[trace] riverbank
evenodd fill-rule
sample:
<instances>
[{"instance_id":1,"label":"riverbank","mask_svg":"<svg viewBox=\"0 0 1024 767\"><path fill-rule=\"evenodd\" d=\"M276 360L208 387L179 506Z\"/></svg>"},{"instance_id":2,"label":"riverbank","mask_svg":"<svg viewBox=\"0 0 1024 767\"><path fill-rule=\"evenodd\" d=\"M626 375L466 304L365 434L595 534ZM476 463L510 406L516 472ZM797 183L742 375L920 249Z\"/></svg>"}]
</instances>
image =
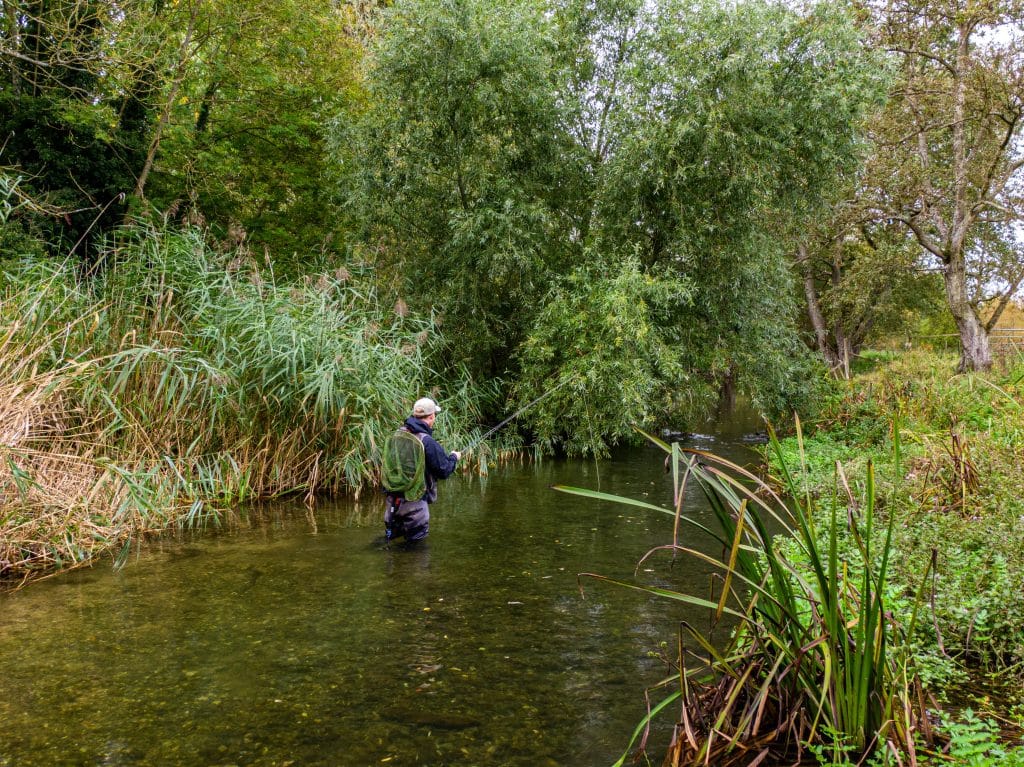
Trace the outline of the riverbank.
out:
<instances>
[{"instance_id":1,"label":"riverbank","mask_svg":"<svg viewBox=\"0 0 1024 767\"><path fill-rule=\"evenodd\" d=\"M299 494L308 497L354 494L375 483L379 439L407 416L405 408L425 391L459 406L445 411L442 430L450 444L469 444L478 434L480 394L465 380L446 380L441 391L427 361L437 337L431 322L381 304L369 282L343 269L284 283L240 252L215 252L199 231L129 231L102 254L103 267L84 280L78 265L27 259L0 263L0 413L0 582L15 583L37 575L88 563L150 533L177 527L216 523L220 508L243 501Z\"/></svg>"},{"instance_id":2,"label":"riverbank","mask_svg":"<svg viewBox=\"0 0 1024 767\"><path fill-rule=\"evenodd\" d=\"M797 473L806 491L825 500L818 508L829 509L828 498L839 488L841 506L855 508L863 494L868 462L874 463L878 503L885 517L895 516L888 601L896 626L916 625L911 641L917 673L932 692L961 706L988 706L1002 724L1018 728L1024 725L1024 709L1019 695L993 708L983 693L965 701L966 684L1011 676L1019 679L1024 669L1024 453L1024 359L1003 360L991 373L954 376L955 357L931 353L866 354L851 382L840 382L813 423L804 424L803 457L795 435L783 441L786 464ZM911 622L910 613L923 582L929 618ZM777 459L771 469L781 470Z\"/></svg>"}]
</instances>

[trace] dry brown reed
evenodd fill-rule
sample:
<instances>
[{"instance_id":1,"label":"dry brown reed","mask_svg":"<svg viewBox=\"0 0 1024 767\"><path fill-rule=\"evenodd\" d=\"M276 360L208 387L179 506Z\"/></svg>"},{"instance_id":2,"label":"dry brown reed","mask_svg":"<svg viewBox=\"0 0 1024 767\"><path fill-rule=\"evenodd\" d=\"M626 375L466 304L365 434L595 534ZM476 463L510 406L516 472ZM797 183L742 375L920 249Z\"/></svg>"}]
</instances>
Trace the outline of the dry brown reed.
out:
<instances>
[{"instance_id":1,"label":"dry brown reed","mask_svg":"<svg viewBox=\"0 0 1024 767\"><path fill-rule=\"evenodd\" d=\"M88 563L100 552L107 551L135 535L152 530L168 518L144 513L145 507L127 472L103 457L101 425L88 417L69 390L69 370L38 371L34 352L13 341L10 331L0 349L0 579L17 580L57 568L68 568ZM173 499L164 497L161 502L175 504Z\"/></svg>"}]
</instances>

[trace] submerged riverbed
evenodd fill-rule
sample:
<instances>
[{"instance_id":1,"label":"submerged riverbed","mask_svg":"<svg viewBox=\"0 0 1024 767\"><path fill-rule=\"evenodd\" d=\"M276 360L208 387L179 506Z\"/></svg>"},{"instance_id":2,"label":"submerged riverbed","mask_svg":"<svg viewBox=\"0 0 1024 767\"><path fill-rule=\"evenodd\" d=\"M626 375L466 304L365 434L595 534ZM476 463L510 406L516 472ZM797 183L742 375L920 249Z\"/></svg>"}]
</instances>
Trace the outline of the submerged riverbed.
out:
<instances>
[{"instance_id":1,"label":"submerged riverbed","mask_svg":"<svg viewBox=\"0 0 1024 767\"><path fill-rule=\"evenodd\" d=\"M108 564L46 580L0 599L0 766L69 765L558 765L592 767L618 759L645 709L644 690L668 673L658 654L661 643L674 644L679 619L707 625L706 613L587 579L581 597L576 574L589 571L633 581L636 562L651 547L671 541L672 517L556 493L549 485L567 483L670 505L671 487L657 449L623 451L607 461L550 461L493 468L487 478L456 477L442 484L428 540L420 549L381 549L378 499L321 504L312 512L295 503L249 510L221 529L146 544L116 572ZM665 555L645 562L635 580L707 593L706 569ZM756 458L739 432L689 442L745 462ZM690 513L710 517L695 486L688 491Z\"/></svg>"}]
</instances>

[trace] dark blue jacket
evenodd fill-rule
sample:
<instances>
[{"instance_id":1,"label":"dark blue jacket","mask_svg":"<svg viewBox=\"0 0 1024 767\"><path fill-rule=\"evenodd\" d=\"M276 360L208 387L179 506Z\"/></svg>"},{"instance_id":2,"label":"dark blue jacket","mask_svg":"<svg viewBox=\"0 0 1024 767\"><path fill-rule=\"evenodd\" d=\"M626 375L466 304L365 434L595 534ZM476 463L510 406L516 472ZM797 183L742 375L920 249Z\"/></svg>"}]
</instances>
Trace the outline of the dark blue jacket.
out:
<instances>
[{"instance_id":1,"label":"dark blue jacket","mask_svg":"<svg viewBox=\"0 0 1024 767\"><path fill-rule=\"evenodd\" d=\"M425 475L427 490L422 499L430 503L434 502L437 497L437 481L448 478L454 471L458 460L455 455L447 452L432 436L432 428L420 419L411 416L405 420L405 427L411 432L418 435L423 434L422 438L425 454Z\"/></svg>"}]
</instances>

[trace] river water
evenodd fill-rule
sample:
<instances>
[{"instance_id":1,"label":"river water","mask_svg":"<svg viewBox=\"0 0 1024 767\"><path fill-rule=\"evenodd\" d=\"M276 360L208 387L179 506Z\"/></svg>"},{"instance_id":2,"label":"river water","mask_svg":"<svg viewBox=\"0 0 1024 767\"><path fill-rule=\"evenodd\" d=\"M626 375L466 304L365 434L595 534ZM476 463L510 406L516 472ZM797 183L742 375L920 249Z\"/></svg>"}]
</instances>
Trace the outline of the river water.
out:
<instances>
[{"instance_id":1,"label":"river water","mask_svg":"<svg viewBox=\"0 0 1024 767\"><path fill-rule=\"evenodd\" d=\"M644 690L668 674L658 649L673 646L680 619L707 626L708 615L611 584L577 578L581 571L707 594L708 573L688 560L659 555L635 572L637 561L648 549L671 540L671 516L556 493L550 484L575 485L671 505L671 478L664 474L660 450L642 448L619 452L607 461L553 460L492 468L488 477L455 477L441 484L426 545L414 550L381 549L378 501L320 503L312 513L297 503L249 509L219 530L176 536L145 545L116 571L108 563L43 581L0 598L0 767L71 765L559 765L582 767L610 764L621 755L645 709ZM739 425L688 442L747 463L756 459ZM686 502L690 515L711 517L694 486ZM652 735L652 760L658 760L670 721Z\"/></svg>"}]
</instances>

